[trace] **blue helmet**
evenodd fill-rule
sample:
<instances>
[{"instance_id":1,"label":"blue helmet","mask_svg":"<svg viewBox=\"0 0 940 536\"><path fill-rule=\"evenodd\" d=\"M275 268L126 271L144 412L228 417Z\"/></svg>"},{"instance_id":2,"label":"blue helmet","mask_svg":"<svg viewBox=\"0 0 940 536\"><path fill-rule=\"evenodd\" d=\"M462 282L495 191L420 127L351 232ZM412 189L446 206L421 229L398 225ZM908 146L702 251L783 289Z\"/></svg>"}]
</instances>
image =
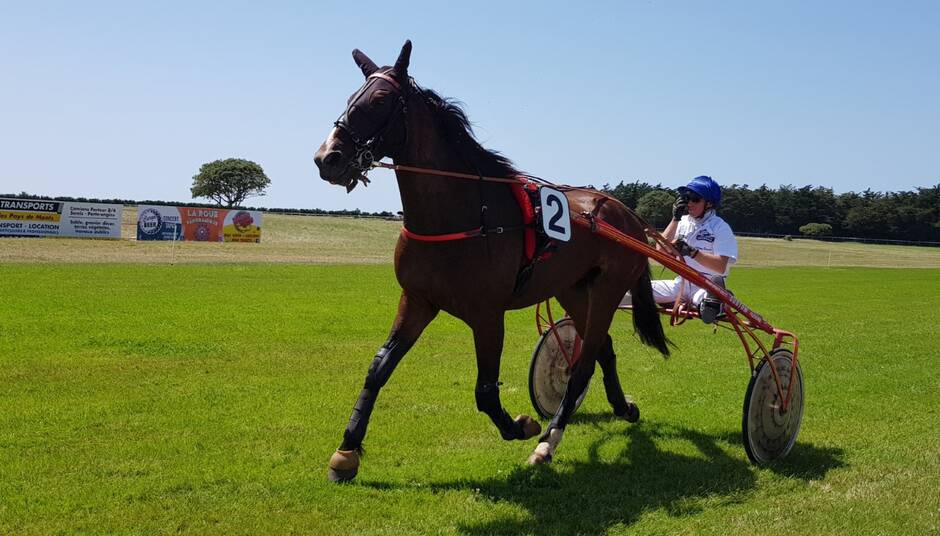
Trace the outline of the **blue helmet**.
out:
<instances>
[{"instance_id":1,"label":"blue helmet","mask_svg":"<svg viewBox=\"0 0 940 536\"><path fill-rule=\"evenodd\" d=\"M721 190L719 185L711 177L705 176L699 176L692 179L686 186L678 188L679 193L683 194L689 191L694 192L717 208L720 204L721 198Z\"/></svg>"}]
</instances>

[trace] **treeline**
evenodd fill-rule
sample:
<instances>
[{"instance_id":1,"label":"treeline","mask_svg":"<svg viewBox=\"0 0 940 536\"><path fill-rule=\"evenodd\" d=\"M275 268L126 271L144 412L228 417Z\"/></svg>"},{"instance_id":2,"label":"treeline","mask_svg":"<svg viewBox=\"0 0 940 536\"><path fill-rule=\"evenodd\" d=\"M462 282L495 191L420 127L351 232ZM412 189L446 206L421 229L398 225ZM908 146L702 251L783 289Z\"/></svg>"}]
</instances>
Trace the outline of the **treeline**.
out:
<instances>
[{"instance_id":1,"label":"treeline","mask_svg":"<svg viewBox=\"0 0 940 536\"><path fill-rule=\"evenodd\" d=\"M0 197L23 199L42 199L65 202L105 203L131 205L179 206L209 208L221 208L216 204L201 203L192 201L182 202L154 200L106 199L79 197L70 197L66 196L52 197L33 195L24 192L17 194L0 194ZM359 209L347 210L300 209L292 208L265 208L245 206L237 206L232 209L260 211L271 213L281 213L315 215L328 215L362 217L374 217L390 219L398 218L399 216L389 211L375 212L360 211Z\"/></svg>"},{"instance_id":2,"label":"treeline","mask_svg":"<svg viewBox=\"0 0 940 536\"><path fill-rule=\"evenodd\" d=\"M865 191L836 194L830 188L807 186L799 188L788 185L773 189L764 185L753 189L746 185L722 186L722 202L719 213L736 232L800 235L800 228L813 223L828 226L832 235L876 239L940 242L940 184L927 188L918 188L914 191L884 192ZM677 194L676 190L643 182L626 183L621 181L617 186L604 185L603 189L634 209L654 225L663 226L671 216L671 202Z\"/></svg>"},{"instance_id":3,"label":"treeline","mask_svg":"<svg viewBox=\"0 0 940 536\"><path fill-rule=\"evenodd\" d=\"M799 188L788 185L773 189L763 185L755 190L746 185L733 185L722 187L723 199L719 214L739 233L759 233L789 235L799 235L811 228L815 234L887 240L940 242L940 184L932 187L900 192L874 192L869 189L860 193L850 192L836 195L830 188L806 186ZM617 198L659 228L665 227L671 217L671 204L677 194L675 189L638 181L627 183L622 181L615 186L605 184L601 189ZM240 209L280 213L363 217L400 218L401 214L385 211L373 213L357 210L236 207ZM77 197L55 197L51 200L76 202L188 206L218 208L215 204L153 200L106 199ZM22 192L18 194L0 194L0 197L27 199L51 199Z\"/></svg>"}]
</instances>

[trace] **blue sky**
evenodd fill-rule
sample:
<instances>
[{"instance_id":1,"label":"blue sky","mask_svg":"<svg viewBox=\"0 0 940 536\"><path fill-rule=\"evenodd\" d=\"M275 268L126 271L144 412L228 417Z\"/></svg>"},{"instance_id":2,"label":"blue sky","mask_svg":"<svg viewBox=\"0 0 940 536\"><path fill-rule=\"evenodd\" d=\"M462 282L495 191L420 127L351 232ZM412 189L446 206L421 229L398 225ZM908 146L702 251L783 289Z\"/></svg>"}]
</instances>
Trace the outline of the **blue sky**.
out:
<instances>
[{"instance_id":1,"label":"blue sky","mask_svg":"<svg viewBox=\"0 0 940 536\"><path fill-rule=\"evenodd\" d=\"M203 162L232 156L260 163L273 181L267 196L247 201L256 206L337 209L400 210L397 188L390 171L373 171L371 187L350 193L319 180L312 156L362 78L349 53L358 46L380 65L392 63L406 37L415 43L410 72L421 85L463 102L484 146L504 152L523 170L557 182L599 185L637 179L675 187L698 174L710 174L723 184L822 185L841 191L895 191L940 184L940 2L664 2L363 2L2 2L0 11L0 192L188 201L192 177Z\"/></svg>"}]
</instances>

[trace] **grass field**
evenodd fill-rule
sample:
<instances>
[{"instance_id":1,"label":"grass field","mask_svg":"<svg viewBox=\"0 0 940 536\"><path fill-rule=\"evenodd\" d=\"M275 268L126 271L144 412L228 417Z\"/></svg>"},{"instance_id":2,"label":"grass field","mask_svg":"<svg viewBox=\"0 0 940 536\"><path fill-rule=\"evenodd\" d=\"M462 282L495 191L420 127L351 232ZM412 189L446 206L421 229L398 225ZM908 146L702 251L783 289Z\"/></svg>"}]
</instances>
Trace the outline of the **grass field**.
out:
<instances>
[{"instance_id":1,"label":"grass field","mask_svg":"<svg viewBox=\"0 0 940 536\"><path fill-rule=\"evenodd\" d=\"M469 329L443 314L429 328L382 393L370 427L362 469L353 485L335 485L325 481L326 462L337 445L373 354L385 338L399 294L389 262L397 225L386 222L281 217L301 235L292 257L289 232L278 240L277 219L265 217L268 254L280 262L237 262L245 247L253 261L266 260L248 245L187 245L219 250L178 249L176 266L164 258L163 244L61 240L0 239L0 463L0 533L283 533L356 534L448 533L479 534L559 533L720 534L787 530L809 534L927 534L940 532L940 371L936 366L937 330L932 320L940 294L940 273L930 250L871 246L853 254L860 265L916 257L918 269L755 266L742 261L730 282L740 298L775 324L800 335L807 411L798 443L785 461L762 469L749 464L740 441L740 412L747 380L747 364L734 335L695 323L667 331L679 349L667 361L634 341L626 314L618 318L612 331L625 387L642 407L643 420L634 426L611 418L599 381L595 381L552 466L532 469L523 464L535 441L505 443L473 403L475 370ZM535 338L531 310L509 312L501 396L510 413L531 412L526 385L528 363ZM336 244L322 259L305 248L326 237L319 225L338 225ZM758 254L768 241L742 241L742 255ZM356 264L331 264L345 255L363 255ZM774 241L772 246L795 247L807 243Z\"/></svg>"}]
</instances>

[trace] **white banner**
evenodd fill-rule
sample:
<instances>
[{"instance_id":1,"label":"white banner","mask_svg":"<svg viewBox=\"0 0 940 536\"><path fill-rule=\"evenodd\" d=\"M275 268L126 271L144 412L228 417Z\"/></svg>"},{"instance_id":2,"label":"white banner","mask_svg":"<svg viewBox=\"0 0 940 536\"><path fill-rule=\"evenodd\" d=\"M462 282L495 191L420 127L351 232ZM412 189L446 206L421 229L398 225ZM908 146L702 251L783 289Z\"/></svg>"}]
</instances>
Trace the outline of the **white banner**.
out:
<instances>
[{"instance_id":1,"label":"white banner","mask_svg":"<svg viewBox=\"0 0 940 536\"><path fill-rule=\"evenodd\" d=\"M20 236L39 237L43 236L120 239L121 235L121 224L123 205L77 202L64 202L45 200L0 198L0 236Z\"/></svg>"}]
</instances>

